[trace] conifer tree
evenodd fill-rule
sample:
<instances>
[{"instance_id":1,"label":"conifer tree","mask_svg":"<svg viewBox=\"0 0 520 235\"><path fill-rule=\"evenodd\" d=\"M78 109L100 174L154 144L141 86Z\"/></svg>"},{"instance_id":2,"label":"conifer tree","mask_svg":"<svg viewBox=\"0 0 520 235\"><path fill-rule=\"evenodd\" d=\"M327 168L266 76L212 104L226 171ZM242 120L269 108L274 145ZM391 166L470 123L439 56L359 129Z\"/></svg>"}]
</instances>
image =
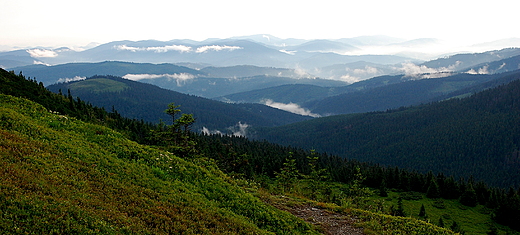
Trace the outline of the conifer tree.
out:
<instances>
[{"instance_id":1,"label":"conifer tree","mask_svg":"<svg viewBox=\"0 0 520 235\"><path fill-rule=\"evenodd\" d=\"M443 216L439 217L438 226L441 227L445 227L445 224L442 218L442 217Z\"/></svg>"},{"instance_id":2,"label":"conifer tree","mask_svg":"<svg viewBox=\"0 0 520 235\"><path fill-rule=\"evenodd\" d=\"M427 218L427 215L425 209L424 204L422 204L419 212L418 216L423 218Z\"/></svg>"},{"instance_id":3,"label":"conifer tree","mask_svg":"<svg viewBox=\"0 0 520 235\"><path fill-rule=\"evenodd\" d=\"M463 230L461 228L457 223L456 221L453 221L452 225L450 227L451 230L456 233L464 234Z\"/></svg>"},{"instance_id":4,"label":"conifer tree","mask_svg":"<svg viewBox=\"0 0 520 235\"><path fill-rule=\"evenodd\" d=\"M384 197L388 197L388 195L386 187L386 183L384 179L383 179L380 186L379 191L379 196Z\"/></svg>"},{"instance_id":5,"label":"conifer tree","mask_svg":"<svg viewBox=\"0 0 520 235\"><path fill-rule=\"evenodd\" d=\"M472 184L468 184L464 192L461 196L459 200L461 204L468 206L473 207L477 205L477 196L475 191L472 186Z\"/></svg>"},{"instance_id":6,"label":"conifer tree","mask_svg":"<svg viewBox=\"0 0 520 235\"><path fill-rule=\"evenodd\" d=\"M180 118L176 118L176 115L182 111L179 109L180 105L176 105L173 103L169 103L168 108L164 112L171 116L172 120L172 125L167 126L165 131L156 133L156 137L160 141L165 142L170 146L171 150L182 154L183 155L196 153L195 145L195 141L191 140L190 137L191 134L190 129L191 126L195 121L192 114L182 114ZM172 145L167 142L172 142Z\"/></svg>"},{"instance_id":7,"label":"conifer tree","mask_svg":"<svg viewBox=\"0 0 520 235\"><path fill-rule=\"evenodd\" d=\"M281 187L282 191L287 191L285 190L291 191L294 185L294 184L300 175L300 174L296 166L296 160L293 156L293 152L290 152L288 157L286 158L282 168L281 167L280 172L275 172L275 176L278 183Z\"/></svg>"},{"instance_id":8,"label":"conifer tree","mask_svg":"<svg viewBox=\"0 0 520 235\"><path fill-rule=\"evenodd\" d=\"M310 170L309 174L305 176L309 181L309 187L311 191L311 194L314 199L317 199L320 194L320 190L321 186L320 185L321 181L325 181L329 179L328 173L326 168L320 168L318 164L319 158L314 150L311 150L311 154L307 158L309 163L308 164Z\"/></svg>"},{"instance_id":9,"label":"conifer tree","mask_svg":"<svg viewBox=\"0 0 520 235\"><path fill-rule=\"evenodd\" d=\"M436 180L432 177L430 180L429 185L427 189L426 196L429 198L439 198L440 196L440 192L439 187Z\"/></svg>"},{"instance_id":10,"label":"conifer tree","mask_svg":"<svg viewBox=\"0 0 520 235\"><path fill-rule=\"evenodd\" d=\"M361 170L359 166L356 166L355 169L354 178L350 186L350 196L357 197L364 197L370 194L370 189L367 188L362 186L362 182L367 178L361 173Z\"/></svg>"},{"instance_id":11,"label":"conifer tree","mask_svg":"<svg viewBox=\"0 0 520 235\"><path fill-rule=\"evenodd\" d=\"M399 197L398 200L397 205L397 209L393 208L391 209L393 210L392 213L394 216L398 216L405 217L406 215L406 213L404 211L403 202L401 197Z\"/></svg>"}]
</instances>

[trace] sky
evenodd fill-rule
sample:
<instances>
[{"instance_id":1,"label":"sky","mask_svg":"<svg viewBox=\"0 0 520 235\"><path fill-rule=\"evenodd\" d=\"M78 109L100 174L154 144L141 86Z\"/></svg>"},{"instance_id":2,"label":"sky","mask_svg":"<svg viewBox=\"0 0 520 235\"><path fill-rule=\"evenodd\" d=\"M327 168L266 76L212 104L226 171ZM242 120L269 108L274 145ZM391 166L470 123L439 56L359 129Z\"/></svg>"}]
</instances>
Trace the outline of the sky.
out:
<instances>
[{"instance_id":1,"label":"sky","mask_svg":"<svg viewBox=\"0 0 520 235\"><path fill-rule=\"evenodd\" d=\"M457 44L470 44L520 36L518 13L520 2L512 0L477 1L457 0L429 0L425 1L409 0L364 0L352 1L324 0L316 1L252 0L248 1L222 0L193 0L171 1L159 0L136 1L102 0L0 0L2 11L0 15L0 49L42 46L47 47L83 47L91 43L103 43L122 40L154 40L191 39L200 41L209 38L224 38L260 34L268 34L281 38L322 39L334 39L373 35L384 35L406 39L435 38Z\"/></svg>"}]
</instances>

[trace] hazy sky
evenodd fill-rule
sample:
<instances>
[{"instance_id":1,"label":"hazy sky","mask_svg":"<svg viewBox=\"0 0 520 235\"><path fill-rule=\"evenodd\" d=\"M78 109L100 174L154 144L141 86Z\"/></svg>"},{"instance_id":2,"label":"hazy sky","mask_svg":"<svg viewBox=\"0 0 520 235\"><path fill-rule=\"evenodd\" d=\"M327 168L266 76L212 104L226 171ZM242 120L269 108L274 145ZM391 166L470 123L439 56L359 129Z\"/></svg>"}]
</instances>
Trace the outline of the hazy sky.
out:
<instances>
[{"instance_id":1,"label":"hazy sky","mask_svg":"<svg viewBox=\"0 0 520 235\"><path fill-rule=\"evenodd\" d=\"M367 35L385 35L407 39L424 38L463 41L470 43L490 41L503 38L520 37L518 14L520 7L520 2L513 0L476 1L458 0L430 0L426 1L408 0L372 0L340 1L336 0L304 1L264 0L260 1L206 0L159 1L155 0L138 1L100 0L0 0L2 11L0 15L0 46L84 46L91 42L103 43L119 40L141 40L154 39L159 40L186 39L203 40L207 38L222 38L258 34L268 34L283 38L324 39L346 38Z\"/></svg>"}]
</instances>

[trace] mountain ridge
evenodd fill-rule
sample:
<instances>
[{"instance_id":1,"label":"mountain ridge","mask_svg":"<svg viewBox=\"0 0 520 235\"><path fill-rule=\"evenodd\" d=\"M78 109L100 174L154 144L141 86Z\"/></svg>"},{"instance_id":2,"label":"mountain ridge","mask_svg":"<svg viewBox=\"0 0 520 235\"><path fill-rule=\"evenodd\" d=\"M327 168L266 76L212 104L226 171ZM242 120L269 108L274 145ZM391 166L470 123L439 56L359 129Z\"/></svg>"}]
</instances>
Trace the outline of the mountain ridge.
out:
<instances>
[{"instance_id":1,"label":"mountain ridge","mask_svg":"<svg viewBox=\"0 0 520 235\"><path fill-rule=\"evenodd\" d=\"M408 108L404 107L383 112L378 112L342 115L320 118L265 130L259 130L255 138L266 139L275 143L293 146L311 148L324 152L364 161L374 161L384 165L393 165L426 172L430 170L437 171L441 169L444 173L466 178L471 175L478 180L483 180L492 185L520 185L520 176L515 169L514 151L518 146L519 133L518 106L520 80L520 72L505 74L503 81L509 83L474 94L469 97L460 99L456 98Z\"/></svg>"},{"instance_id":2,"label":"mountain ridge","mask_svg":"<svg viewBox=\"0 0 520 235\"><path fill-rule=\"evenodd\" d=\"M63 92L70 90L72 96L80 98L93 104L104 108L110 111L113 107L125 116L144 120L148 122L156 123L160 120L168 120L168 115L163 112L169 103L173 102L177 105L181 105L181 110L185 113L189 113L193 114L198 118L193 128L200 129L204 127L211 129L217 129L224 133L228 131L227 129L241 123L256 126L268 126L308 119L309 117L294 114L262 105L256 104L228 104L200 97L192 96L161 88L154 85L133 81L114 76L100 76L98 75L85 80L52 85L47 88L57 93L61 90ZM110 82L114 83L111 90L106 82L101 81L98 79L106 79ZM122 85L127 88L121 88Z\"/></svg>"}]
</instances>

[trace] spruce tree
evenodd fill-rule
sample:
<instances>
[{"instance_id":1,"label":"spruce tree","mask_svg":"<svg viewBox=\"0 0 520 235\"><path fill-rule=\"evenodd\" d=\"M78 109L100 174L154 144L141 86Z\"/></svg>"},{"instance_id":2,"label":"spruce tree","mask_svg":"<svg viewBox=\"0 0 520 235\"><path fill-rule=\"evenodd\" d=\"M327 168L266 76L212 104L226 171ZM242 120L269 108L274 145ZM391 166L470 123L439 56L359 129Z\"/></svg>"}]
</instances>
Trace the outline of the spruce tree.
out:
<instances>
[{"instance_id":1,"label":"spruce tree","mask_svg":"<svg viewBox=\"0 0 520 235\"><path fill-rule=\"evenodd\" d=\"M439 198L440 196L440 192L439 187L435 179L436 178L431 178L427 190L426 196L429 198Z\"/></svg>"},{"instance_id":2,"label":"spruce tree","mask_svg":"<svg viewBox=\"0 0 520 235\"><path fill-rule=\"evenodd\" d=\"M388 197L388 195L386 187L386 183L384 179L383 179L380 186L379 191L379 196L384 197Z\"/></svg>"},{"instance_id":3,"label":"spruce tree","mask_svg":"<svg viewBox=\"0 0 520 235\"><path fill-rule=\"evenodd\" d=\"M451 230L456 233L464 234L464 233L461 228L457 223L456 221L453 221L452 225L450 227Z\"/></svg>"},{"instance_id":4,"label":"spruce tree","mask_svg":"<svg viewBox=\"0 0 520 235\"><path fill-rule=\"evenodd\" d=\"M398 200L397 205L397 209L393 208L392 209L392 213L394 216L398 216L405 217L406 215L404 211L403 202L401 197L399 197Z\"/></svg>"},{"instance_id":5,"label":"spruce tree","mask_svg":"<svg viewBox=\"0 0 520 235\"><path fill-rule=\"evenodd\" d=\"M462 205L473 207L477 205L477 196L475 191L472 186L472 184L468 184L464 192L461 196L459 200Z\"/></svg>"},{"instance_id":6,"label":"spruce tree","mask_svg":"<svg viewBox=\"0 0 520 235\"><path fill-rule=\"evenodd\" d=\"M427 215L425 209L424 204L422 204L419 212L418 216L423 218L427 218Z\"/></svg>"},{"instance_id":7,"label":"spruce tree","mask_svg":"<svg viewBox=\"0 0 520 235\"><path fill-rule=\"evenodd\" d=\"M296 160L293 156L293 152L289 152L289 157L286 158L282 168L281 167L280 172L275 172L276 178L277 181L281 188L283 192L292 190L294 184L300 175L300 174L296 166Z\"/></svg>"},{"instance_id":8,"label":"spruce tree","mask_svg":"<svg viewBox=\"0 0 520 235\"><path fill-rule=\"evenodd\" d=\"M444 221L443 221L442 217L439 217L438 226L441 227L445 227Z\"/></svg>"}]
</instances>

